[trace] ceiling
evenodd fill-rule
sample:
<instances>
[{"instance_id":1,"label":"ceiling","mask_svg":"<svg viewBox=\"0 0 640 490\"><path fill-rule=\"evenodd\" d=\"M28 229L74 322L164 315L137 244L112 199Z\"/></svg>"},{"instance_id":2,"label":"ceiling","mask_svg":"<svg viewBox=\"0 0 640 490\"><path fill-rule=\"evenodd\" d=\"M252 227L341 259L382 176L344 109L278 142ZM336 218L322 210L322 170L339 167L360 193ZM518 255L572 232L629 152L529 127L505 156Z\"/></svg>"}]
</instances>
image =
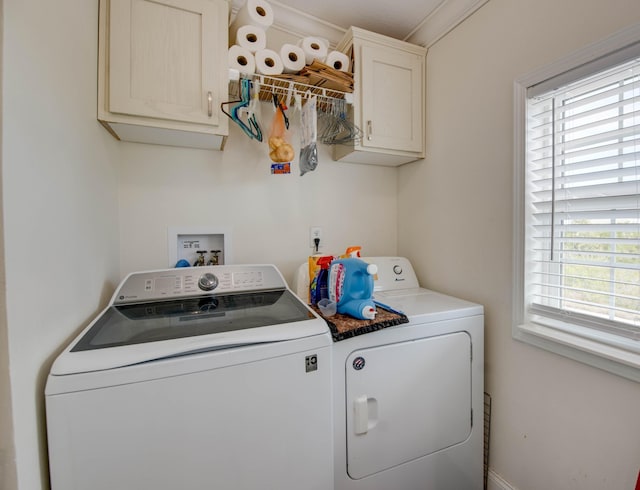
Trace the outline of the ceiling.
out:
<instances>
[{"instance_id":1,"label":"ceiling","mask_svg":"<svg viewBox=\"0 0 640 490\"><path fill-rule=\"evenodd\" d=\"M234 14L249 1L257 3L268 2L274 12L274 25L294 35L314 35L327 39L334 45L351 25L373 32L428 47L438 40L481 6L489 0L300 0L228 0Z\"/></svg>"},{"instance_id":2,"label":"ceiling","mask_svg":"<svg viewBox=\"0 0 640 490\"><path fill-rule=\"evenodd\" d=\"M423 21L447 0L398 0L394 1L384 0L278 0L280 4L286 5L338 26L345 29L354 26L399 39L405 39L417 29Z\"/></svg>"}]
</instances>

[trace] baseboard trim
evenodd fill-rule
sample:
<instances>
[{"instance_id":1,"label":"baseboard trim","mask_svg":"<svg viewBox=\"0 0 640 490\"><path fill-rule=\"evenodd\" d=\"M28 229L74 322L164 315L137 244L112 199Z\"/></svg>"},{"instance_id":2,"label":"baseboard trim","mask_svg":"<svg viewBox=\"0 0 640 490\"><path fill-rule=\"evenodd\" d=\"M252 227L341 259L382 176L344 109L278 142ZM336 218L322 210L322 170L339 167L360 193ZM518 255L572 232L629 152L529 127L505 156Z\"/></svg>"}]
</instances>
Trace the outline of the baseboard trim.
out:
<instances>
[{"instance_id":1,"label":"baseboard trim","mask_svg":"<svg viewBox=\"0 0 640 490\"><path fill-rule=\"evenodd\" d=\"M513 486L502 477L493 470L494 469L489 468L487 478L487 490L517 490L517 488Z\"/></svg>"}]
</instances>

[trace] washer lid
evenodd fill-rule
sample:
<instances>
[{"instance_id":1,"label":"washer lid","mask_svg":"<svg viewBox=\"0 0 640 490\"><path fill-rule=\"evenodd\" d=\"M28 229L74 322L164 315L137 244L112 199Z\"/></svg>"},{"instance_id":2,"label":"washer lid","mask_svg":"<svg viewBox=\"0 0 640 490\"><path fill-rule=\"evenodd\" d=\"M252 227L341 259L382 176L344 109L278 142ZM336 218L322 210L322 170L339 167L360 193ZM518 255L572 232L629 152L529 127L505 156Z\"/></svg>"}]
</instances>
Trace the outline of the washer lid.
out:
<instances>
[{"instance_id":1,"label":"washer lid","mask_svg":"<svg viewBox=\"0 0 640 490\"><path fill-rule=\"evenodd\" d=\"M244 345L268 342L278 342L328 333L328 326L287 289L222 295L211 295L180 298L163 301L115 305L107 307L57 359L51 370L51 375L61 375L109 369L198 352Z\"/></svg>"}]
</instances>

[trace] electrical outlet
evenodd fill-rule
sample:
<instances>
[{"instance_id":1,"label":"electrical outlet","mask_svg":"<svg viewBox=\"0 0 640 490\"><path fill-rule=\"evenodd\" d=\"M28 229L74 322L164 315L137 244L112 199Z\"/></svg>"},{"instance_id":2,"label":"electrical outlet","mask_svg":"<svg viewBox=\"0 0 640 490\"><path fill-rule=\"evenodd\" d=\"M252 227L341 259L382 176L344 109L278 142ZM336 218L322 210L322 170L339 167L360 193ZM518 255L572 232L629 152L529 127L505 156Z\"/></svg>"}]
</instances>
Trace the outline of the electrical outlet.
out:
<instances>
[{"instance_id":1,"label":"electrical outlet","mask_svg":"<svg viewBox=\"0 0 640 490\"><path fill-rule=\"evenodd\" d=\"M315 250L316 245L315 244L315 239L319 239L320 240L319 244L319 248L321 248L322 244L322 228L320 227L310 227L309 240L309 246Z\"/></svg>"}]
</instances>

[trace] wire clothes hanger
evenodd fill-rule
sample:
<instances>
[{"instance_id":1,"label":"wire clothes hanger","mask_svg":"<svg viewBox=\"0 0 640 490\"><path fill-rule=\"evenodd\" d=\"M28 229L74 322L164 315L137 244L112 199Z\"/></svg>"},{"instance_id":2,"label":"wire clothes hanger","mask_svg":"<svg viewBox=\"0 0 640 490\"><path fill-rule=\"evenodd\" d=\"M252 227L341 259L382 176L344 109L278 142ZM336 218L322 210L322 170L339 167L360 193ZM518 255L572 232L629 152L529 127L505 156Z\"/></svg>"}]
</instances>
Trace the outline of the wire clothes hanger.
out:
<instances>
[{"instance_id":1,"label":"wire clothes hanger","mask_svg":"<svg viewBox=\"0 0 640 490\"><path fill-rule=\"evenodd\" d=\"M251 80L243 78L239 80L239 88L241 99L221 103L220 107L223 113L240 126L243 131L251 138L263 142L262 132L254 113L250 112L247 108L251 101ZM247 115L247 124L240 118L245 112ZM228 105L231 106L230 112L227 112L224 107Z\"/></svg>"},{"instance_id":2,"label":"wire clothes hanger","mask_svg":"<svg viewBox=\"0 0 640 490\"><path fill-rule=\"evenodd\" d=\"M360 141L363 134L362 130L357 126L347 119L345 101L341 99L334 99L326 110L320 112L321 117L317 118L321 127L318 134L318 139L322 144L333 145L345 144L353 141Z\"/></svg>"}]
</instances>

